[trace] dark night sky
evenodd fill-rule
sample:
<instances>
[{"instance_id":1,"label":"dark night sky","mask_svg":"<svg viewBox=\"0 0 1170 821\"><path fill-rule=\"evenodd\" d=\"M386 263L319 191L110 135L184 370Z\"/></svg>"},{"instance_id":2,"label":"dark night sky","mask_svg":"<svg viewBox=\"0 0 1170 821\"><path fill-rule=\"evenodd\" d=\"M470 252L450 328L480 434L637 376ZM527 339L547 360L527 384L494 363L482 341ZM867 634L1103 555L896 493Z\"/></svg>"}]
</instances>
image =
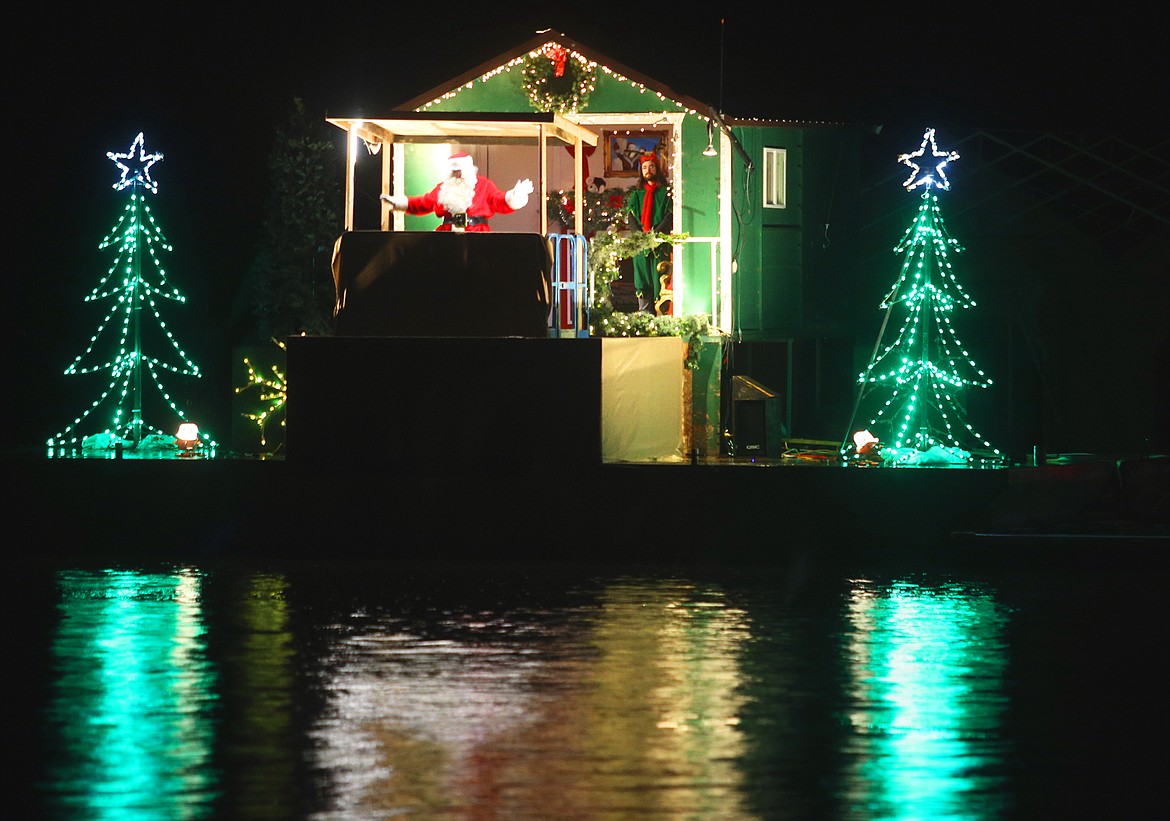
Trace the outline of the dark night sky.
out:
<instances>
[{"instance_id":1,"label":"dark night sky","mask_svg":"<svg viewBox=\"0 0 1170 821\"><path fill-rule=\"evenodd\" d=\"M96 247L120 211L115 168L104 153L128 148L136 132L145 131L148 150L164 152L155 209L174 247L168 271L204 321L186 343L227 397L228 317L262 212L267 156L275 127L287 117L293 97L302 97L313 115L376 115L550 28L687 94L720 106L730 116L855 121L906 127L917 138L925 125L947 130L988 128L1083 131L1166 130L1168 65L1154 26L1116 15L1005 15L979 10L980 20L965 20L960 7L908 7L907 17L842 10L803 12L784 4L741 4L713 12L651 14L628 10L564 11L562 6L509 3L500 19L480 19L447 6L436 18L421 18L420 5L343 3L303 4L188 4L161 14L150 4L109 5L102 11L67 11L58 4L32 4L10 19L8 70L10 138L10 209L16 210L13 323L7 333L6 447L36 444L66 420L59 405L61 372L90 337L92 316L81 302L110 262Z\"/></svg>"}]
</instances>

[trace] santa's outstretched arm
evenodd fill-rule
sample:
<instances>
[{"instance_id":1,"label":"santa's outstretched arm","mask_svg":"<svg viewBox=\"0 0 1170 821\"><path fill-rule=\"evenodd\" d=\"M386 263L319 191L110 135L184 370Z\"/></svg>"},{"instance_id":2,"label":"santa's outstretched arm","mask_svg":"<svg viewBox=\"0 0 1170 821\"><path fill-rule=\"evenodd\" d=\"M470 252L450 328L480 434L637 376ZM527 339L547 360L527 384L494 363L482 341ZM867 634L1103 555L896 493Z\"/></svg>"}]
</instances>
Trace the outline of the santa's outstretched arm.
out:
<instances>
[{"instance_id":1,"label":"santa's outstretched arm","mask_svg":"<svg viewBox=\"0 0 1170 821\"><path fill-rule=\"evenodd\" d=\"M439 198L439 193L442 187L442 182L431 191L423 195L407 196L384 194L380 195L380 199L390 205L394 211L403 211L415 216L428 214L434 212Z\"/></svg>"},{"instance_id":2,"label":"santa's outstretched arm","mask_svg":"<svg viewBox=\"0 0 1170 821\"><path fill-rule=\"evenodd\" d=\"M534 189L533 185L530 179L526 179L517 181L516 185L505 194L505 200L509 207L514 210L518 210L526 205L530 195Z\"/></svg>"}]
</instances>

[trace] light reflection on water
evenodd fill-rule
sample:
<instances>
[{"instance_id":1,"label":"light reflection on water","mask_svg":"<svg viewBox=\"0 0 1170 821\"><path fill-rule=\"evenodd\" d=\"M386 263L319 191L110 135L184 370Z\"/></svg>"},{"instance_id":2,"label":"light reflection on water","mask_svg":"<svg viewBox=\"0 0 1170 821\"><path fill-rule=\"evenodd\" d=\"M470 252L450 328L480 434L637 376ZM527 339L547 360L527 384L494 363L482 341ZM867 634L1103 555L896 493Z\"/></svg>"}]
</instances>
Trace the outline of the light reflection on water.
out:
<instances>
[{"instance_id":1,"label":"light reflection on water","mask_svg":"<svg viewBox=\"0 0 1170 821\"><path fill-rule=\"evenodd\" d=\"M846 611L851 629L845 633L844 651L850 674L851 736L846 749L850 765L845 784L850 810L889 818L966 817L974 806L986 817L1002 817L1003 766L1008 748L1001 729L1008 702L1004 688L1008 651L1004 638L1008 612L984 591L949 584L929 585L900 581L884 587L858 580L851 589Z\"/></svg>"},{"instance_id":2,"label":"light reflection on water","mask_svg":"<svg viewBox=\"0 0 1170 821\"><path fill-rule=\"evenodd\" d=\"M764 580L665 573L491 574L362 569L359 582L340 570L64 571L56 576L60 617L50 641L54 677L44 722L51 752L43 774L44 793L59 817L114 818L572 818L1001 817L1013 807L1005 769L1014 749L1005 724L1011 611L989 586L938 581L841 579L795 601Z\"/></svg>"},{"instance_id":3,"label":"light reflection on water","mask_svg":"<svg viewBox=\"0 0 1170 821\"><path fill-rule=\"evenodd\" d=\"M58 671L46 722L54 733L59 753L48 776L57 807L64 816L98 819L143 817L180 818L203 816L215 798L219 778L211 762L214 737L212 718L218 693L214 671L207 659L205 629L199 599L200 576L187 570L165 575L113 571L100 573L64 572L59 577L61 619L51 647Z\"/></svg>"},{"instance_id":4,"label":"light reflection on water","mask_svg":"<svg viewBox=\"0 0 1170 821\"><path fill-rule=\"evenodd\" d=\"M339 637L324 665L330 669L327 707L315 729L318 764L334 786L332 805L321 817L367 818L382 813L415 809L458 815L472 811L500 818L633 817L746 817L734 762L741 751L736 665L744 638L742 611L728 605L721 591L701 591L681 582L617 582L557 614L554 628L542 627L540 613L447 613L421 634L392 613L364 620L360 630Z\"/></svg>"}]
</instances>

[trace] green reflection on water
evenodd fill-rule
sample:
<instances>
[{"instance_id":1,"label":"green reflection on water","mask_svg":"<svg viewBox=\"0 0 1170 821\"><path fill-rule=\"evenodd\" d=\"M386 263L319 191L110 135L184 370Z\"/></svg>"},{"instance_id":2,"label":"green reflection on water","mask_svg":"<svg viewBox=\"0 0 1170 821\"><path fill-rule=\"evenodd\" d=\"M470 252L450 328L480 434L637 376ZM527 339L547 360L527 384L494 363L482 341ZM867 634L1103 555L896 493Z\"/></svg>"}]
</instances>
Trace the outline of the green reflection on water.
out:
<instances>
[{"instance_id":1,"label":"green reflection on water","mask_svg":"<svg viewBox=\"0 0 1170 821\"><path fill-rule=\"evenodd\" d=\"M208 660L201 602L201 575L187 571L158 574L122 571L64 571L58 574L60 622L52 644L54 686L46 724L54 755L48 771L55 810L67 817L94 819L157 819L206 817L217 794L217 775L208 765L212 754L216 675Z\"/></svg>"},{"instance_id":2,"label":"green reflection on water","mask_svg":"<svg viewBox=\"0 0 1170 821\"><path fill-rule=\"evenodd\" d=\"M1000 735L1008 698L1004 691L1007 657L1004 634L1009 614L988 593L956 586L923 586L901 581L885 587L856 581L846 606L851 630L844 649L851 673L852 714L848 717L853 733L847 748L849 764L845 792L851 810L888 818L1001 818L1003 773L995 769L1004 757L1006 744Z\"/></svg>"}]
</instances>

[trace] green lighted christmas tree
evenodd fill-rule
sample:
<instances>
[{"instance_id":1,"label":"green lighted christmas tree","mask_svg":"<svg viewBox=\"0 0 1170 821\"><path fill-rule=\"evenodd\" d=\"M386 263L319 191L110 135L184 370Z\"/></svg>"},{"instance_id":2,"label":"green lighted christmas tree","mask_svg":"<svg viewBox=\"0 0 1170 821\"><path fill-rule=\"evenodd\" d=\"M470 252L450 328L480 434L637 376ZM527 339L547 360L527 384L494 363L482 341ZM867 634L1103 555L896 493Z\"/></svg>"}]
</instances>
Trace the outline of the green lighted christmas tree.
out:
<instances>
[{"instance_id":1,"label":"green lighted christmas tree","mask_svg":"<svg viewBox=\"0 0 1170 821\"><path fill-rule=\"evenodd\" d=\"M186 298L168 282L159 254L172 250L146 203L146 193L157 194L157 182L150 177L151 166L163 159L162 153L146 153L143 134L139 132L126 153L107 152L107 157L119 167L122 175L112 188L128 193L128 201L119 220L99 245L100 250L113 252L114 260L97 286L85 298L85 302L106 302L109 307L83 352L63 371L67 375L105 374L107 380L98 397L63 430L48 441L49 449L97 449L162 447L174 452L178 427L188 421L163 382L172 375L200 378L200 370L179 345L162 317L159 305L166 300L184 304ZM216 444L204 433L199 433L186 447L212 448ZM146 420L144 384L148 382L155 390L151 392L151 421Z\"/></svg>"},{"instance_id":2,"label":"green lighted christmas tree","mask_svg":"<svg viewBox=\"0 0 1170 821\"><path fill-rule=\"evenodd\" d=\"M901 273L879 306L887 312L871 360L859 377L860 388L848 439L840 448L844 459L902 465L999 463L1003 456L969 423L961 394L970 387L988 388L992 383L974 361L951 325L954 308L973 308L976 304L955 278L950 257L964 250L948 233L939 208L937 192L951 188L944 169L960 155L937 149L934 129L926 129L919 149L898 158L913 171L903 185L909 191L921 188L921 202L915 218L893 251L903 255ZM902 311L904 319L891 340L887 335L893 311ZM865 430L853 430L861 411L871 413Z\"/></svg>"}]
</instances>

